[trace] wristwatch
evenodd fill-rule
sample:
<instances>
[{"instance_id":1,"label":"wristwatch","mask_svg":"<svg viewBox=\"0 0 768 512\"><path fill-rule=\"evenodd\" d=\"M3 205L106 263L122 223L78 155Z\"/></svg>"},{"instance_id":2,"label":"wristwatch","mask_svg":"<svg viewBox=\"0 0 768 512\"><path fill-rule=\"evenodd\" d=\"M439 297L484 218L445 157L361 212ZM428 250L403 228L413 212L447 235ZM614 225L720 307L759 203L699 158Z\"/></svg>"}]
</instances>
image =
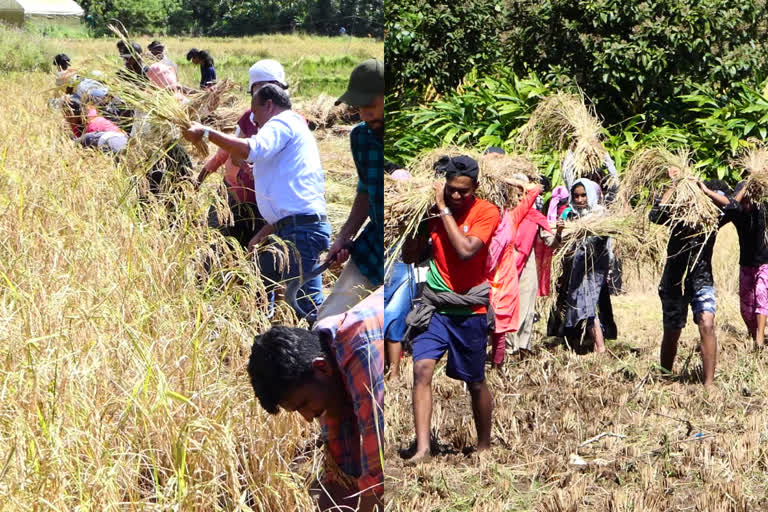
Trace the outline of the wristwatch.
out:
<instances>
[{"instance_id":1,"label":"wristwatch","mask_svg":"<svg viewBox=\"0 0 768 512\"><path fill-rule=\"evenodd\" d=\"M209 141L210 130L207 128L205 128L203 133L202 140L206 145Z\"/></svg>"},{"instance_id":2,"label":"wristwatch","mask_svg":"<svg viewBox=\"0 0 768 512\"><path fill-rule=\"evenodd\" d=\"M452 214L451 210L447 207L445 207L439 210L440 217L441 216L450 215Z\"/></svg>"}]
</instances>

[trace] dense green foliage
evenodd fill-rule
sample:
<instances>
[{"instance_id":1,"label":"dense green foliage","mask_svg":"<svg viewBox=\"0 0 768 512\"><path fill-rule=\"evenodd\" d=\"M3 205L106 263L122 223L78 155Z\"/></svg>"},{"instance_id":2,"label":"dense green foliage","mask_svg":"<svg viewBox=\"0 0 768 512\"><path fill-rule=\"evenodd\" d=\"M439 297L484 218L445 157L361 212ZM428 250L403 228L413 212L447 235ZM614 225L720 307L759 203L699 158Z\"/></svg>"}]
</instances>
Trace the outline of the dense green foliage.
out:
<instances>
[{"instance_id":1,"label":"dense green foliage","mask_svg":"<svg viewBox=\"0 0 768 512\"><path fill-rule=\"evenodd\" d=\"M735 180L740 176L730 162L748 142L747 138L767 139L768 100L762 93L768 72L768 29L765 3L757 0L653 0L645 2L609 0L508 0L502 8L487 0L460 5L435 3L428 14L419 14L420 5L413 0L396 0L395 5L405 14L387 17L386 53L390 70L389 78L388 158L403 163L423 150L445 144L513 147L518 130L525 123L541 97L555 90L582 90L595 107L606 128L605 143L620 170L639 146L657 142L690 147L704 175ZM537 155L547 174L556 174L562 154L546 150ZM461 47L445 35L458 32L469 43ZM470 27L484 32L483 38L469 38L464 30Z\"/></svg>"},{"instance_id":2,"label":"dense green foliage","mask_svg":"<svg viewBox=\"0 0 768 512\"><path fill-rule=\"evenodd\" d=\"M286 1L266 0L243 1L231 0L82 0L80 4L86 12L86 21L96 35L107 34L106 24L116 18L132 33L158 33L224 36L235 36L268 33L300 31L314 34L336 35L343 26L347 34L361 36L369 34L376 37L383 36L383 0L290 0Z\"/></svg>"},{"instance_id":3,"label":"dense green foliage","mask_svg":"<svg viewBox=\"0 0 768 512\"><path fill-rule=\"evenodd\" d=\"M51 63L51 55L56 53L52 47L38 35L30 34L23 30L5 25L0 22L0 68L2 72L25 71L46 71L50 69Z\"/></svg>"},{"instance_id":4,"label":"dense green foliage","mask_svg":"<svg viewBox=\"0 0 768 512\"><path fill-rule=\"evenodd\" d=\"M577 84L593 100L604 117L612 124L642 112L662 118L675 118L685 109L678 96L692 92L693 84L703 84L709 93L727 92L733 83L755 77L760 81L768 75L768 61L764 58L768 45L765 2L761 0L655 0L642 2L611 0L553 0L542 2L511 0L509 6L508 31L504 45L512 68L519 73L534 71L558 84Z\"/></svg>"},{"instance_id":5,"label":"dense green foliage","mask_svg":"<svg viewBox=\"0 0 768 512\"><path fill-rule=\"evenodd\" d=\"M551 93L556 87L543 83L535 74L521 79L509 70L498 70L481 77L475 71L468 75L458 89L422 105L407 107L389 114L387 158L396 162L406 162L425 150L450 144L478 147L499 146L509 150L516 150L516 137L541 98ZM725 178L732 182L740 179L740 172L732 167L731 160L749 143L748 138L767 139L768 99L759 91L743 83L733 85L734 97L708 95L702 91L680 98L687 107L687 121L655 123L646 114L639 114L620 124L606 126L604 130L605 145L621 172L634 152L641 146L658 143L691 148L697 165L707 177ZM557 182L562 153L545 147L536 157L544 173Z\"/></svg>"},{"instance_id":6,"label":"dense green foliage","mask_svg":"<svg viewBox=\"0 0 768 512\"><path fill-rule=\"evenodd\" d=\"M412 0L394 0L386 2L387 36L385 48L385 60L387 64L386 85L391 94L398 95L411 88L422 89L429 83L439 91L448 90L456 86L464 75L474 68L484 71L497 64L501 58L503 50L498 38L504 22L501 6L494 0L479 0L471 2L443 2L431 0L420 2Z\"/></svg>"}]
</instances>

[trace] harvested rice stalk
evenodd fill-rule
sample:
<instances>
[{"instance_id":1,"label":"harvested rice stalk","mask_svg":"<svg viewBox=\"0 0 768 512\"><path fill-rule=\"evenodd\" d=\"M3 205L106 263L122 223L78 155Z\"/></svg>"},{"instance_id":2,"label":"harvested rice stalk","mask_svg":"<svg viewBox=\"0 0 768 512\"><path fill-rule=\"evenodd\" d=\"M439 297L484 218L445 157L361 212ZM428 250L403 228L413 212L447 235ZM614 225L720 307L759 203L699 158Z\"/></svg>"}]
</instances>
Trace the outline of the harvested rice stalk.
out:
<instances>
[{"instance_id":1,"label":"harvested rice stalk","mask_svg":"<svg viewBox=\"0 0 768 512\"><path fill-rule=\"evenodd\" d=\"M557 252L562 254L571 252L584 243L591 236L608 237L612 239L614 255L620 259L625 259L644 266L649 265L657 268L665 255L665 246L668 235L667 230L660 226L652 224L645 218L623 211L609 209L593 215L589 215L565 222L562 236L563 242Z\"/></svg>"},{"instance_id":2,"label":"harvested rice stalk","mask_svg":"<svg viewBox=\"0 0 768 512\"><path fill-rule=\"evenodd\" d=\"M654 197L659 197L668 186L674 187L674 191L668 203L672 225L680 224L689 228L709 232L716 230L721 211L700 188L697 183L699 178L691 165L690 153L686 148L673 152L663 147L652 147L638 152L631 160L624 175L620 195L621 203L629 204L634 201L638 210L643 211ZM678 169L674 179L668 176L670 168Z\"/></svg>"},{"instance_id":3,"label":"harvested rice stalk","mask_svg":"<svg viewBox=\"0 0 768 512\"><path fill-rule=\"evenodd\" d=\"M529 120L519 133L519 141L533 151L547 144L561 151L570 149L574 156L576 177L580 177L600 168L603 164L606 152L601 142L602 134L602 127L593 110L587 108L584 96L561 92L548 97L541 101L534 111Z\"/></svg>"},{"instance_id":4,"label":"harvested rice stalk","mask_svg":"<svg viewBox=\"0 0 768 512\"><path fill-rule=\"evenodd\" d=\"M327 129L332 127L338 123L355 123L360 117L355 115L354 110L345 104L335 105L336 98L323 93L318 96L301 102L296 105L295 110L305 118L311 130Z\"/></svg>"},{"instance_id":5,"label":"harvested rice stalk","mask_svg":"<svg viewBox=\"0 0 768 512\"><path fill-rule=\"evenodd\" d=\"M735 162L736 165L749 173L746 179L747 184L746 195L751 198L754 202L760 203L768 201L768 150L764 145L760 144L752 148L745 150Z\"/></svg>"}]
</instances>

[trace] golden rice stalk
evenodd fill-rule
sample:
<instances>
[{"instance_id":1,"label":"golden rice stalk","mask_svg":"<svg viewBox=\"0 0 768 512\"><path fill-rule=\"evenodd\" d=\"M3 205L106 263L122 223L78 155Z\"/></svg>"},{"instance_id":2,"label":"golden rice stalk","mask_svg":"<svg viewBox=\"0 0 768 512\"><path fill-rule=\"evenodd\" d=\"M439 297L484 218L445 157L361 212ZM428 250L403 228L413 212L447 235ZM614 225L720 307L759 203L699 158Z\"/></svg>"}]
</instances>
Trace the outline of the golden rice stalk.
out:
<instances>
[{"instance_id":1,"label":"golden rice stalk","mask_svg":"<svg viewBox=\"0 0 768 512\"><path fill-rule=\"evenodd\" d=\"M768 150L763 144L759 144L754 147L748 149L742 152L735 162L736 166L748 172L746 195L756 202L764 202L768 201Z\"/></svg>"},{"instance_id":2,"label":"golden rice stalk","mask_svg":"<svg viewBox=\"0 0 768 512\"><path fill-rule=\"evenodd\" d=\"M535 150L547 144L561 151L569 149L573 152L575 160L575 172L577 178L602 167L606 152L601 142L602 136L602 126L595 113L593 108L588 108L583 94L575 94L559 92L542 100L532 114L529 120L519 133L519 141L530 149Z\"/></svg>"},{"instance_id":3,"label":"golden rice stalk","mask_svg":"<svg viewBox=\"0 0 768 512\"><path fill-rule=\"evenodd\" d=\"M204 90L194 93L187 97L185 105L193 118L201 119L201 120L215 112L221 106L230 106L239 102L238 94L231 92L238 87L231 79L225 79Z\"/></svg>"},{"instance_id":4,"label":"golden rice stalk","mask_svg":"<svg viewBox=\"0 0 768 512\"><path fill-rule=\"evenodd\" d=\"M663 227L651 223L645 218L617 208L605 210L565 222L562 237L563 242L556 252L563 254L571 252L580 246L591 236L610 237L613 241L613 251L615 257L643 265L650 265L656 268L664 258L666 240L669 236Z\"/></svg>"},{"instance_id":5,"label":"golden rice stalk","mask_svg":"<svg viewBox=\"0 0 768 512\"><path fill-rule=\"evenodd\" d=\"M334 105L336 98L323 93L319 94L321 95L296 103L295 110L305 118L311 130L328 129L339 123L349 124L358 121L360 116L356 116L354 110L345 104Z\"/></svg>"},{"instance_id":6,"label":"golden rice stalk","mask_svg":"<svg viewBox=\"0 0 768 512\"><path fill-rule=\"evenodd\" d=\"M674 191L668 202L671 214L671 224L675 225L680 224L687 227L707 232L717 229L717 224L721 211L700 188L697 183L699 179L692 166L689 149L680 149L674 152L661 146L644 149L634 155L623 176L619 203L628 204L634 200L639 211L643 211L655 197L659 197L669 186L673 187ZM677 169L676 178L669 178L669 172L671 168Z\"/></svg>"}]
</instances>

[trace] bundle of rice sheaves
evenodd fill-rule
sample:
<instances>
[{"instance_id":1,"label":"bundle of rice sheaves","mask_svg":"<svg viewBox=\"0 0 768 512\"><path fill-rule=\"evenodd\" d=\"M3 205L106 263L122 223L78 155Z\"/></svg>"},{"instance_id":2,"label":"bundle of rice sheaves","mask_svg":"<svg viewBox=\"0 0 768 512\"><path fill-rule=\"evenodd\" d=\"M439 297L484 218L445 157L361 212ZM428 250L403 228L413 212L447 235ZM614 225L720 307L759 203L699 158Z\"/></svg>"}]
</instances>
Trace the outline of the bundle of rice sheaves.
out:
<instances>
[{"instance_id":1,"label":"bundle of rice sheaves","mask_svg":"<svg viewBox=\"0 0 768 512\"><path fill-rule=\"evenodd\" d=\"M764 145L760 144L744 151L734 163L749 174L746 179L746 193L754 202L759 203L768 202L768 150Z\"/></svg>"},{"instance_id":2,"label":"bundle of rice sheaves","mask_svg":"<svg viewBox=\"0 0 768 512\"><path fill-rule=\"evenodd\" d=\"M415 233L421 220L427 216L428 209L435 203L434 183L444 181L444 177L435 175L434 165L443 156L455 157L461 155L471 156L479 163L479 186L475 196L489 201L503 209L508 203L512 187L520 186L521 182L514 180L515 174L522 174L534 181L538 176L535 165L523 156L515 155L502 155L490 158L473 149L453 147L445 147L429 151L413 161L408 168L412 178L404 182L385 177L385 242L388 247L393 247L398 252L407 237Z\"/></svg>"},{"instance_id":3,"label":"bundle of rice sheaves","mask_svg":"<svg viewBox=\"0 0 768 512\"><path fill-rule=\"evenodd\" d=\"M652 224L644 217L637 216L625 210L609 208L594 214L590 214L566 222L563 231L561 245L556 252L560 254L568 254L579 248L591 237L611 237L612 251L616 258L642 266L650 265L657 268L665 256L666 231L663 227Z\"/></svg>"},{"instance_id":4,"label":"bundle of rice sheaves","mask_svg":"<svg viewBox=\"0 0 768 512\"><path fill-rule=\"evenodd\" d=\"M300 102L295 106L295 110L305 118L311 130L327 129L332 127L338 123L343 123L347 124L355 122L359 119L346 104L334 105L336 98L323 93L316 97Z\"/></svg>"},{"instance_id":5,"label":"bundle of rice sheaves","mask_svg":"<svg viewBox=\"0 0 768 512\"><path fill-rule=\"evenodd\" d=\"M519 133L519 141L531 150L537 150L543 146L548 145L560 151L572 150L575 166L574 170L576 177L580 177L600 168L603 164L606 152L601 142L602 136L602 127L594 112L587 108L583 95L559 92L542 100L532 114L529 120Z\"/></svg>"},{"instance_id":6,"label":"bundle of rice sheaves","mask_svg":"<svg viewBox=\"0 0 768 512\"><path fill-rule=\"evenodd\" d=\"M629 204L634 203L638 212L644 213L652 200L661 196L668 187L673 187L673 192L666 205L670 212L670 225L680 225L702 232L709 232L717 229L721 211L701 189L698 184L699 176L694 172L688 149L680 149L674 152L667 148L660 146L643 149L635 154L630 161L622 179L622 185L620 191L620 203ZM671 168L675 177L670 177Z\"/></svg>"}]
</instances>

